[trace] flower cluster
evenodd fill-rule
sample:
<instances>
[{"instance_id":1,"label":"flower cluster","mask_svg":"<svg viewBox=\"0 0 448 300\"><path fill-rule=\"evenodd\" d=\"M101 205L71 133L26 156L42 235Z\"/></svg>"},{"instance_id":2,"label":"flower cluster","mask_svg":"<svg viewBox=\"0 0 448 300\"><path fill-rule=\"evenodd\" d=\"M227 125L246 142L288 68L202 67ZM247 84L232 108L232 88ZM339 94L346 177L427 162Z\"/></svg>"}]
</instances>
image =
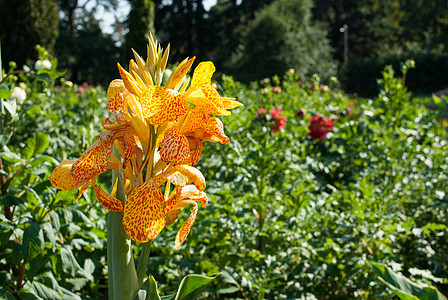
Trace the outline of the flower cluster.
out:
<instances>
[{"instance_id":1,"label":"flower cluster","mask_svg":"<svg viewBox=\"0 0 448 300\"><path fill-rule=\"evenodd\" d=\"M117 212L123 211L123 228L132 240L142 243L155 239L166 224L172 224L177 218L181 210L190 205L194 206L190 215L177 233L175 244L176 250L182 245L190 231L198 210L198 202L205 206L208 198L204 192L206 185L204 177L200 171L194 167L200 159L204 141L228 143L221 120L214 116L226 116L231 114L229 110L243 105L233 99L220 96L217 90L211 85L211 78L215 70L213 62L202 62L195 69L190 82L186 76L195 58L183 60L170 75L164 86L160 86L168 59L169 47L164 51L151 36L148 47L148 57L146 61L134 52L135 60L131 60L128 72L118 64L121 79L116 79L111 82L107 91L109 102L107 108L115 119L104 117L101 124L106 131L99 134L96 141L76 160L64 160L51 174L50 181L57 188L64 190L79 188L78 200L84 191L92 184L98 200L106 209ZM110 195L95 184L98 176L110 169L117 170L117 179Z\"/></svg>"},{"instance_id":2,"label":"flower cluster","mask_svg":"<svg viewBox=\"0 0 448 300\"><path fill-rule=\"evenodd\" d=\"M313 139L325 139L327 135L327 133L333 129L334 123L330 118L323 117L318 115L315 115L311 117L308 127L309 131L308 136L309 136Z\"/></svg>"},{"instance_id":3,"label":"flower cluster","mask_svg":"<svg viewBox=\"0 0 448 300\"><path fill-rule=\"evenodd\" d=\"M286 127L287 117L285 116L279 116L284 113L280 108L276 107L271 108L268 114L266 109L262 107L261 106L257 112L257 119L261 120L263 122L267 122L270 127L271 131L272 132L281 131Z\"/></svg>"}]
</instances>

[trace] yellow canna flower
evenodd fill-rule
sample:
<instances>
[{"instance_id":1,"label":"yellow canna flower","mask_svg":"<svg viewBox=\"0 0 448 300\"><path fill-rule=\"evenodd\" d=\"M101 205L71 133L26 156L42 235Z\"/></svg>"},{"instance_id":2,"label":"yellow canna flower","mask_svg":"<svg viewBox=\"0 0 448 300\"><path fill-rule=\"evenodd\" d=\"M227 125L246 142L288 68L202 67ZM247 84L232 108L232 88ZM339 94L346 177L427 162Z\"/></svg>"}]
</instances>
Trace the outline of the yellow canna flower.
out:
<instances>
[{"instance_id":1,"label":"yellow canna flower","mask_svg":"<svg viewBox=\"0 0 448 300\"><path fill-rule=\"evenodd\" d=\"M181 226L176 236L175 246L176 250L184 243L194 223L200 203L205 206L208 200L204 190L206 186L205 179L201 172L194 167L200 160L204 141L229 143L221 120L215 116L230 116L229 110L243 105L231 98L221 97L210 81L216 69L212 62L202 62L194 69L190 84L187 74L196 58L184 59L170 75L164 86L161 85L169 53L169 44L165 52L151 36L149 40L147 61L144 61L134 50L134 59L130 60L128 72L118 63L118 69L121 79L116 79L111 82L107 91L108 101L107 110L113 115L113 119L105 116L102 120L102 125L106 132L100 133L97 140L76 160L66 160L56 167L50 177L51 183L57 188L65 190L79 189L78 199L89 186L93 185L98 201L107 209L113 211L123 211L123 228L132 240L142 243L155 239L166 224L172 224L187 206L194 206L188 218ZM96 183L97 178L109 169L114 169L119 174L111 194L106 193ZM113 197L118 185L122 185L124 192L124 200ZM113 153L114 146L118 151L117 157Z\"/></svg>"}]
</instances>

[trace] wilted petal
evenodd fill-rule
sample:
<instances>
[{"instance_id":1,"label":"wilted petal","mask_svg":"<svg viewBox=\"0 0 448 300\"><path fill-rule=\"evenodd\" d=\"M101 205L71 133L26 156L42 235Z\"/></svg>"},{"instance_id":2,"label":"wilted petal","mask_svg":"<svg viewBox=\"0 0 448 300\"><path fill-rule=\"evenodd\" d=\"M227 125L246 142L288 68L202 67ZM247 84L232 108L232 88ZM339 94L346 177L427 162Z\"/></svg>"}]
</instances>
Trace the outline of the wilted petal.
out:
<instances>
[{"instance_id":1,"label":"wilted petal","mask_svg":"<svg viewBox=\"0 0 448 300\"><path fill-rule=\"evenodd\" d=\"M64 160L55 168L49 178L52 185L57 188L63 190L69 190L80 187L83 184L76 180L70 173L71 169L75 160Z\"/></svg>"},{"instance_id":2,"label":"wilted petal","mask_svg":"<svg viewBox=\"0 0 448 300\"><path fill-rule=\"evenodd\" d=\"M88 148L78 160L74 163L70 174L74 178L80 182L83 182L89 180L98 175L105 172L108 169L110 157L113 149L113 132L106 132L98 135L98 140Z\"/></svg>"},{"instance_id":3,"label":"wilted petal","mask_svg":"<svg viewBox=\"0 0 448 300\"><path fill-rule=\"evenodd\" d=\"M197 202L201 202L203 208L207 205L208 201L208 197L206 196L205 192L198 190L195 185L187 185L182 188L182 189L180 197L181 199L197 201Z\"/></svg>"},{"instance_id":4,"label":"wilted petal","mask_svg":"<svg viewBox=\"0 0 448 300\"><path fill-rule=\"evenodd\" d=\"M82 195L96 179L97 178L90 180L82 184L79 188L78 196L77 197L73 202L74 203L76 203Z\"/></svg>"},{"instance_id":5,"label":"wilted petal","mask_svg":"<svg viewBox=\"0 0 448 300\"><path fill-rule=\"evenodd\" d=\"M190 156L190 150L188 140L186 136L182 134L176 129L172 128L169 132L166 133L164 138L160 144L159 153L162 160L166 162L172 162L176 164L180 164L181 163Z\"/></svg>"},{"instance_id":6,"label":"wilted petal","mask_svg":"<svg viewBox=\"0 0 448 300\"><path fill-rule=\"evenodd\" d=\"M125 130L123 137L124 147L124 151L122 156L123 158L123 165L127 165L126 164L131 158L134 154L137 147L141 147L141 146L136 136L130 134L126 131Z\"/></svg>"},{"instance_id":7,"label":"wilted petal","mask_svg":"<svg viewBox=\"0 0 448 300\"><path fill-rule=\"evenodd\" d=\"M190 182L193 182L197 188L197 189L201 191L205 189L206 186L205 179L202 173L197 169L193 167L186 165L176 165L178 166L174 166L172 170L173 172L177 171L188 177Z\"/></svg>"},{"instance_id":8,"label":"wilted petal","mask_svg":"<svg viewBox=\"0 0 448 300\"><path fill-rule=\"evenodd\" d=\"M174 185L179 186L184 186L188 184L189 180L189 178L185 175L178 171L175 172L168 176L168 180Z\"/></svg>"},{"instance_id":9,"label":"wilted petal","mask_svg":"<svg viewBox=\"0 0 448 300\"><path fill-rule=\"evenodd\" d=\"M141 243L143 243L156 238L165 225L164 198L160 188L152 178L136 187L129 196L125 204L123 220L123 227L132 240Z\"/></svg>"},{"instance_id":10,"label":"wilted petal","mask_svg":"<svg viewBox=\"0 0 448 300\"><path fill-rule=\"evenodd\" d=\"M175 243L175 250L178 250L180 247L185 241L192 227L195 220L197 214L198 208L197 204L193 201L183 201L183 203L187 203L193 205L194 207L189 217L188 218L181 227L178 232L176 236Z\"/></svg>"},{"instance_id":11,"label":"wilted petal","mask_svg":"<svg viewBox=\"0 0 448 300\"><path fill-rule=\"evenodd\" d=\"M177 91L158 86L149 86L143 94L140 99L142 107L142 113L149 123L155 125L160 125L164 123L177 120L178 117L184 115L188 110L188 105L184 96Z\"/></svg>"},{"instance_id":12,"label":"wilted petal","mask_svg":"<svg viewBox=\"0 0 448 300\"><path fill-rule=\"evenodd\" d=\"M121 202L121 201L102 190L97 184L94 184L94 190L97 197L99 203L103 205L103 207L110 211L113 211L118 212L123 210L123 206Z\"/></svg>"}]
</instances>

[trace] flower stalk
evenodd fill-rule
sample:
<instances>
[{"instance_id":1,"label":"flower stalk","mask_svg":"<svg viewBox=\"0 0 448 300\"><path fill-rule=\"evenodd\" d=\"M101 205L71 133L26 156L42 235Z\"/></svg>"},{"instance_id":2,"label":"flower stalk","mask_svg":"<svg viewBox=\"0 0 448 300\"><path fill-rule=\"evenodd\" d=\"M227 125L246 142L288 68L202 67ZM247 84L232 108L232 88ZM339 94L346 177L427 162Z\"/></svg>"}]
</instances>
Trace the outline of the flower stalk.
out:
<instances>
[{"instance_id":1,"label":"flower stalk","mask_svg":"<svg viewBox=\"0 0 448 300\"><path fill-rule=\"evenodd\" d=\"M108 211L107 228L107 256L108 272L109 276L108 281L108 290L109 300L129 299L133 299L134 294L138 291L139 284L135 267L131 240L124 230L122 224L123 216L123 212L118 212ZM125 198L123 186L118 179L117 198L124 203ZM113 171L113 179L116 179L118 175L116 171Z\"/></svg>"}]
</instances>

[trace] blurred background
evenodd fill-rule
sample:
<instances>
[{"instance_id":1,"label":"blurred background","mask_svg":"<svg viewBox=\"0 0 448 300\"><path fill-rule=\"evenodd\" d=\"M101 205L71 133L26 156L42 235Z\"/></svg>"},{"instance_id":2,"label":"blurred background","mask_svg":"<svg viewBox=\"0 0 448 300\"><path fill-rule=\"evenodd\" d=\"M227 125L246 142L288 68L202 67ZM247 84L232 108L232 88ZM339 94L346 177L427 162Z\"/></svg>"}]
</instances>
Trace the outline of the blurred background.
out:
<instances>
[{"instance_id":1,"label":"blurred background","mask_svg":"<svg viewBox=\"0 0 448 300\"><path fill-rule=\"evenodd\" d=\"M59 60L58 70L66 70L66 78L76 83L100 84L104 86L119 75L114 61L118 61L126 66L132 54L131 47L146 58L146 37L150 32L157 37L164 47L170 41L172 48L170 62L182 61L185 57L197 56L197 61L211 60L216 64L218 72L232 75L237 80L246 82L285 73L291 67L305 79L315 73L323 74L323 80L336 76L340 79L345 91L363 96L377 95L378 90L377 79L385 65L391 64L398 68L400 62L413 57L417 67L408 73L407 84L410 90L418 94L429 94L448 87L448 2L444 0L389 0L207 0L0 0L0 29L2 61L5 69L10 61L16 62L19 69L37 60L36 44L43 46Z\"/></svg>"}]
</instances>

